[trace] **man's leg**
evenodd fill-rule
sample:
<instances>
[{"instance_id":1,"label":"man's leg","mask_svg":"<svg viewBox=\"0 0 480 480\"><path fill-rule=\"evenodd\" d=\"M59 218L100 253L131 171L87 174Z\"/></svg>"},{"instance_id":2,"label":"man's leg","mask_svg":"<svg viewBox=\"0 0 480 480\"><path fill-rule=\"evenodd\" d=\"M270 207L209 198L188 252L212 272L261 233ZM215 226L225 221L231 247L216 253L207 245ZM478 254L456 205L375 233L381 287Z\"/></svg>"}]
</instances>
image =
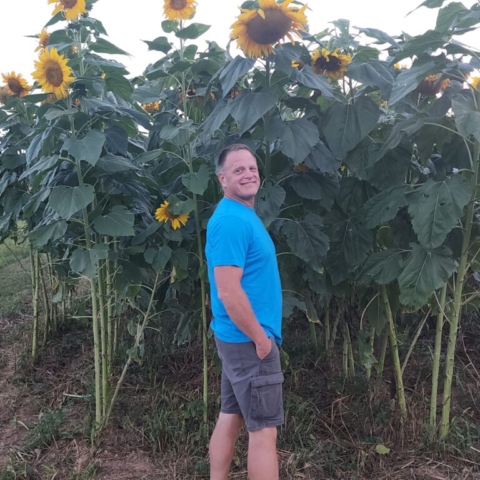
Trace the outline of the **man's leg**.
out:
<instances>
[{"instance_id":1,"label":"man's leg","mask_svg":"<svg viewBox=\"0 0 480 480\"><path fill-rule=\"evenodd\" d=\"M228 477L235 447L235 445L239 430L243 423L243 418L241 414L234 414L220 413L213 433L210 442L209 452L210 454L210 480L226 480ZM271 477L264 477L264 479ZM273 478L278 478L278 476Z\"/></svg>"},{"instance_id":2,"label":"man's leg","mask_svg":"<svg viewBox=\"0 0 480 480\"><path fill-rule=\"evenodd\" d=\"M248 472L250 480L279 480L279 475L278 459L276 446L277 432L277 427L269 427L258 430L249 433L248 460Z\"/></svg>"}]
</instances>

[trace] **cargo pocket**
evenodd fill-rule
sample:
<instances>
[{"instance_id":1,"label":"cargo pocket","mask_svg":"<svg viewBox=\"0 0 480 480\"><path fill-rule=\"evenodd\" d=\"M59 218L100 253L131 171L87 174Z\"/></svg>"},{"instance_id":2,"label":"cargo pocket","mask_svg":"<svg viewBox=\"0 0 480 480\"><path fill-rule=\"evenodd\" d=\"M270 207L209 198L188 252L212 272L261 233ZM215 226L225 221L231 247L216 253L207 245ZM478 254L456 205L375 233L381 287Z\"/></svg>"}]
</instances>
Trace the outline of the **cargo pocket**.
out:
<instances>
[{"instance_id":1,"label":"cargo pocket","mask_svg":"<svg viewBox=\"0 0 480 480\"><path fill-rule=\"evenodd\" d=\"M257 376L251 378L251 397L250 414L251 418L257 421L264 421L273 420L283 416L282 384L284 380L282 372Z\"/></svg>"}]
</instances>

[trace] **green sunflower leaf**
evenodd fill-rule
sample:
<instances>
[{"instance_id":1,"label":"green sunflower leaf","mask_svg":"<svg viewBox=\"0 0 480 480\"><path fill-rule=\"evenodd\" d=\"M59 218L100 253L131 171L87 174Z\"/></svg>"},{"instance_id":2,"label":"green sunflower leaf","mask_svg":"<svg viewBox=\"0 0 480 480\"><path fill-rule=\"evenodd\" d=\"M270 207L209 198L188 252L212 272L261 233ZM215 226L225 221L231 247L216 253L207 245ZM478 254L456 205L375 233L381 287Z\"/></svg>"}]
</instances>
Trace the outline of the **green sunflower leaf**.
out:
<instances>
[{"instance_id":1,"label":"green sunflower leaf","mask_svg":"<svg viewBox=\"0 0 480 480\"><path fill-rule=\"evenodd\" d=\"M100 157L101 152L106 139L104 134L96 130L90 130L83 138L69 137L64 143L62 149L67 151L77 160L83 160L88 162L94 167Z\"/></svg>"},{"instance_id":2,"label":"green sunflower leaf","mask_svg":"<svg viewBox=\"0 0 480 480\"><path fill-rule=\"evenodd\" d=\"M421 245L430 248L438 247L444 242L448 234L457 224L464 208L471 198L471 193L470 183L464 175L458 174L437 182L431 179L407 195L408 205L408 210L412 218L412 224Z\"/></svg>"},{"instance_id":3,"label":"green sunflower leaf","mask_svg":"<svg viewBox=\"0 0 480 480\"><path fill-rule=\"evenodd\" d=\"M396 215L399 209L407 204L406 195L405 195L410 189L410 187L406 185L402 185L384 191L369 199L362 208L362 216L365 228L374 228L381 224L392 220Z\"/></svg>"},{"instance_id":4,"label":"green sunflower leaf","mask_svg":"<svg viewBox=\"0 0 480 480\"><path fill-rule=\"evenodd\" d=\"M241 56L237 56L230 62L229 62L221 72L219 76L219 79L221 83L223 95L224 97L229 94L230 91L237 81L243 76L250 71L254 64L256 60L253 58L245 58Z\"/></svg>"},{"instance_id":5,"label":"green sunflower leaf","mask_svg":"<svg viewBox=\"0 0 480 480\"><path fill-rule=\"evenodd\" d=\"M117 205L112 208L111 212L104 216L97 217L93 222L93 226L97 232L103 235L108 235L113 237L130 236L134 236L135 234L133 227L134 223L134 214L128 210L125 206Z\"/></svg>"},{"instance_id":6,"label":"green sunflower leaf","mask_svg":"<svg viewBox=\"0 0 480 480\"><path fill-rule=\"evenodd\" d=\"M210 180L210 171L206 165L201 165L198 171L194 173L187 173L182 176L182 182L185 187L190 191L198 195L202 195L207 188Z\"/></svg>"},{"instance_id":7,"label":"green sunflower leaf","mask_svg":"<svg viewBox=\"0 0 480 480\"><path fill-rule=\"evenodd\" d=\"M158 37L152 41L148 41L144 40L142 41L147 44L149 50L159 51L165 54L166 54L172 49L172 45L169 41L167 37L163 36L159 37Z\"/></svg>"},{"instance_id":8,"label":"green sunflower leaf","mask_svg":"<svg viewBox=\"0 0 480 480\"><path fill-rule=\"evenodd\" d=\"M365 262L362 269L357 277L358 281L364 284L369 284L373 281L379 284L387 284L397 279L402 270L402 262L404 250L398 249L390 249L375 253L369 256Z\"/></svg>"},{"instance_id":9,"label":"green sunflower leaf","mask_svg":"<svg viewBox=\"0 0 480 480\"><path fill-rule=\"evenodd\" d=\"M475 110L475 105L471 99L471 95L469 92L468 96L459 95L455 95L452 100L452 109L455 115L455 120L459 133L465 137L472 135L480 142L480 112Z\"/></svg>"},{"instance_id":10,"label":"green sunflower leaf","mask_svg":"<svg viewBox=\"0 0 480 480\"><path fill-rule=\"evenodd\" d=\"M329 238L323 232L323 222L320 216L310 213L302 220L288 220L284 222L281 228L281 232L285 235L287 242L293 254L303 260L312 267L315 271L319 272L323 271L322 262L329 248Z\"/></svg>"},{"instance_id":11,"label":"green sunflower leaf","mask_svg":"<svg viewBox=\"0 0 480 480\"><path fill-rule=\"evenodd\" d=\"M277 219L286 196L286 192L282 187L269 184L265 184L260 190L256 197L256 211L258 215L262 220L265 226L268 227L273 221Z\"/></svg>"},{"instance_id":12,"label":"green sunflower leaf","mask_svg":"<svg viewBox=\"0 0 480 480\"><path fill-rule=\"evenodd\" d=\"M172 251L169 246L165 246L158 249L148 248L144 255L145 260L151 265L157 273L162 274L166 266L172 255Z\"/></svg>"},{"instance_id":13,"label":"green sunflower leaf","mask_svg":"<svg viewBox=\"0 0 480 480\"><path fill-rule=\"evenodd\" d=\"M238 127L238 134L241 135L249 129L261 118L276 105L277 100L277 96L269 91L261 91L256 93L251 92L239 94L232 103L230 113L237 123Z\"/></svg>"},{"instance_id":14,"label":"green sunflower leaf","mask_svg":"<svg viewBox=\"0 0 480 480\"><path fill-rule=\"evenodd\" d=\"M29 233L29 238L35 247L40 248L46 245L49 241L53 242L64 236L67 230L68 226L65 221L61 220L62 221L57 221L47 225L39 227Z\"/></svg>"},{"instance_id":15,"label":"green sunflower leaf","mask_svg":"<svg viewBox=\"0 0 480 480\"><path fill-rule=\"evenodd\" d=\"M78 187L59 186L52 189L49 199L49 205L63 219L67 220L73 216L73 215L93 202L94 196L94 187L91 185L76 186Z\"/></svg>"},{"instance_id":16,"label":"green sunflower leaf","mask_svg":"<svg viewBox=\"0 0 480 480\"><path fill-rule=\"evenodd\" d=\"M448 280L456 268L456 265L452 257L452 253L450 249L444 246L438 248L433 250L425 249L421 246L417 244L412 244L412 249L411 254L404 264L403 270L398 278L398 282L400 287L400 300L402 304L411 306L418 308L426 304L428 300L434 291L442 287Z\"/></svg>"},{"instance_id":17,"label":"green sunflower leaf","mask_svg":"<svg viewBox=\"0 0 480 480\"><path fill-rule=\"evenodd\" d=\"M351 104L335 103L329 107L322 121L323 132L327 141L329 147L337 159L343 159L348 151L352 150L356 145L368 135L377 124L380 115L380 111L377 105L370 99L366 97L362 97L356 102Z\"/></svg>"},{"instance_id":18,"label":"green sunflower leaf","mask_svg":"<svg viewBox=\"0 0 480 480\"><path fill-rule=\"evenodd\" d=\"M108 246L104 244L96 244L93 248L89 249L77 248L72 254L70 258L70 268L75 272L81 275L84 275L89 278L94 278L97 276L98 260L104 260L108 258Z\"/></svg>"},{"instance_id":19,"label":"green sunflower leaf","mask_svg":"<svg viewBox=\"0 0 480 480\"><path fill-rule=\"evenodd\" d=\"M175 32L176 37L183 39L196 39L202 35L210 29L210 25L208 25L197 23L191 23L186 27L179 30Z\"/></svg>"},{"instance_id":20,"label":"green sunflower leaf","mask_svg":"<svg viewBox=\"0 0 480 480\"><path fill-rule=\"evenodd\" d=\"M90 50L99 53L114 54L121 55L125 55L129 56L129 54L105 39L98 37L95 42L90 43L89 46Z\"/></svg>"}]
</instances>

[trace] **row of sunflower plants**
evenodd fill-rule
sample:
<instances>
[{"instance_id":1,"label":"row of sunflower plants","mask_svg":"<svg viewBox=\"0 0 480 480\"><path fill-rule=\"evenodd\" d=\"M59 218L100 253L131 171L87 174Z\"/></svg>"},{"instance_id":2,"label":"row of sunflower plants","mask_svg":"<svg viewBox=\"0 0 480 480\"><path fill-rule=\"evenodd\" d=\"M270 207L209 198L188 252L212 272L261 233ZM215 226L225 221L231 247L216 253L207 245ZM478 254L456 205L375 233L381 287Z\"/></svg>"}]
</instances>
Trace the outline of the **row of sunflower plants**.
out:
<instances>
[{"instance_id":1,"label":"row of sunflower plants","mask_svg":"<svg viewBox=\"0 0 480 480\"><path fill-rule=\"evenodd\" d=\"M449 5L439 9L436 28L416 37L402 36L395 38L375 29L360 29L353 35L347 21L333 22L334 28L319 35L305 34L307 21L304 8L264 0L255 4L247 2L231 32L247 57L238 56L226 63L208 84L195 85L206 105L214 94L213 110L200 127L201 135L194 140L199 153L205 151L213 156L225 145L240 139L256 150L264 178L256 208L276 242L284 290L298 295L284 295L287 318L295 306L306 312L311 324L319 320L311 306L313 292L326 305L330 296L357 301L364 311L361 317L367 328L356 328L359 361L368 371L376 360L373 354L376 335L383 339L379 367L383 367L386 348L390 344L400 416L403 423L408 415L403 377L408 358L430 315L437 315L438 325L433 377L430 431L436 432L436 395L441 326L447 318L450 326L442 410L441 438L445 438L449 430L451 387L456 335L461 309L476 297L465 282L475 265L477 236L472 236L476 196L478 153L478 78L468 83L471 73L478 68L478 52L457 42L458 36L476 29L479 19L479 8ZM350 324L341 325L346 372L355 370ZM414 328L412 344L403 361L400 357L397 328ZM284 37L301 33L302 42L274 45ZM374 40L384 50L360 43L361 35ZM336 338L325 324L329 344ZM408 58L412 66L403 69L399 63ZM427 8L442 6L425 2Z\"/></svg>"},{"instance_id":2,"label":"row of sunflower plants","mask_svg":"<svg viewBox=\"0 0 480 480\"><path fill-rule=\"evenodd\" d=\"M203 345L205 422L207 399L208 298L203 251L206 223L221 195L214 178L214 157L229 143L241 141L256 151L263 177L256 208L276 243L284 293L284 315L287 320L296 309L305 312L312 342L331 354L341 344L344 376L353 376L362 368L369 380L374 366L381 380L388 344L394 367L400 418L405 422L408 411L402 379L410 354L430 315L437 316L437 336L434 355L430 430L435 434L440 351L444 321L450 324L441 431L442 438L448 433L455 339L461 312L477 298L467 280L476 266L476 200L479 130L478 79L467 83L470 73L479 67L479 53L457 42L458 35L474 30L480 17L478 7L450 6L440 8L436 28L422 35L393 37L374 28L351 31L348 21L340 20L319 35L308 34L307 8L268 0L245 3L231 34L245 54L234 57L211 41L203 53L194 43L209 27L192 21L196 6L194 0L165 1L164 34L146 44L161 55L141 76L127 81L124 65L96 54L126 54L106 40L103 25L88 14L95 1L57 2L49 27L66 18L71 21L66 28L39 36L41 50L34 78L53 98L31 94L19 76L7 74L2 127L9 133L2 138L3 234L20 219L28 219L32 246L54 257L53 267L61 280L78 275L89 278L94 346L96 414L97 427L107 422L129 365L143 356L143 340L146 324L164 308L180 313L176 342L189 342L200 332ZM128 304L132 313L128 328L136 339L112 398L109 386L119 316ZM398 345L398 329L415 331L408 351L402 360ZM424 7L442 7L443 2L426 2ZM298 38L278 46L279 40ZM5 160L17 162L9 170ZM409 69L400 65L409 58Z\"/></svg>"},{"instance_id":3,"label":"row of sunflower plants","mask_svg":"<svg viewBox=\"0 0 480 480\"><path fill-rule=\"evenodd\" d=\"M78 2L57 2L48 28L64 20L70 20L67 26L49 33L45 30L39 35L40 51L33 75L44 94L34 94L21 76L13 72L5 76L4 99L5 106L2 112L2 199L3 205L2 232L4 236L22 220L27 222L30 242L34 250L34 277L38 275L38 251L53 257L51 271L55 271L58 280L52 301L62 302L67 295L69 279L83 277L89 280L91 315L86 315L92 322L94 344L95 386L95 430L104 424L111 402L110 379L118 337L119 319L126 306L130 309L128 329L135 338L134 345L128 352L129 361L140 360L143 354L143 333L147 322L162 302L158 290L170 278L164 269L172 253L160 235L154 248L146 249L129 241L132 236L141 244L141 233L153 224L152 212L158 189L156 182L144 164L158 154L149 152L145 132L151 128L151 118L144 109L128 101L133 89L124 66L99 54L127 54L106 40L106 32L101 22L89 16L89 11L96 1ZM34 317L33 354L36 355L38 280L34 285Z\"/></svg>"}]
</instances>

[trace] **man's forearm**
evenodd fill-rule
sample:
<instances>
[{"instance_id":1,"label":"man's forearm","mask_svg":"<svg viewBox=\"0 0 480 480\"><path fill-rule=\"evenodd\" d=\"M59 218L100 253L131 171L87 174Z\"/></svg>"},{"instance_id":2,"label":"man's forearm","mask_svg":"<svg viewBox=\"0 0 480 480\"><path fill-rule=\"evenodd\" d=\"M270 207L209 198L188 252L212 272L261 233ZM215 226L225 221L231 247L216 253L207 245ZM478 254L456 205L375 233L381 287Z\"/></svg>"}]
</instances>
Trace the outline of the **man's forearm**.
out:
<instances>
[{"instance_id":1,"label":"man's forearm","mask_svg":"<svg viewBox=\"0 0 480 480\"><path fill-rule=\"evenodd\" d=\"M247 296L242 288L233 289L223 295L222 296L221 300L230 318L239 329L256 344L266 340L267 336L262 327L256 318Z\"/></svg>"}]
</instances>

